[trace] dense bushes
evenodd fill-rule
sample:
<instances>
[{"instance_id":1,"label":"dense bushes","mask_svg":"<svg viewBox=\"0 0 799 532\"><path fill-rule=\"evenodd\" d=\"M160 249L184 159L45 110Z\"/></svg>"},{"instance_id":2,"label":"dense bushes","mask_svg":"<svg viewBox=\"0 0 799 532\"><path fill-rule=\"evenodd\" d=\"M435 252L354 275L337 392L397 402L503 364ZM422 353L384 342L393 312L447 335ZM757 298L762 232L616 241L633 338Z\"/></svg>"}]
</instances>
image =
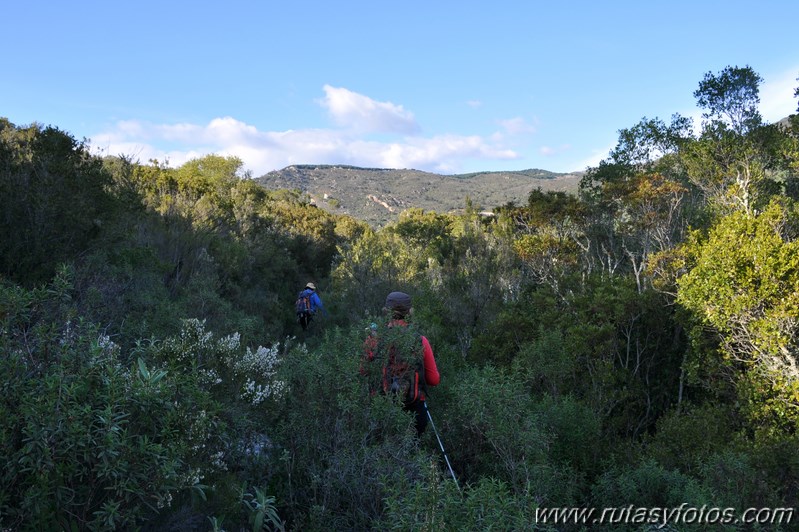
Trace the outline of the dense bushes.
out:
<instances>
[{"instance_id":1,"label":"dense bushes","mask_svg":"<svg viewBox=\"0 0 799 532\"><path fill-rule=\"evenodd\" d=\"M32 529L72 528L112 529L130 526L143 517L151 517L170 504L174 495L193 485L191 461L204 462L195 452L189 433L208 432L194 412L206 412L205 419L215 419L217 406L192 380L149 369L144 359L126 365L118 346L94 326L74 314L68 277L63 273L51 286L30 292L8 286L0 288L3 316L2 351L3 399L0 417L3 455L7 457L3 477L0 505L4 526L23 525Z\"/></svg>"},{"instance_id":2,"label":"dense bushes","mask_svg":"<svg viewBox=\"0 0 799 532\"><path fill-rule=\"evenodd\" d=\"M0 451L6 459L0 478L0 528L261 530L568 529L569 525L537 522L539 509L568 507L795 506L799 500L795 362L796 209L790 199L755 203L762 212L705 211L674 146L653 172L638 172L630 161L589 174L582 198L533 192L527 207L506 207L498 218L481 218L470 205L462 216L411 211L380 231L315 208L298 192L265 190L241 177L238 159L208 156L176 169L115 158L98 161L70 137L54 129L20 128L1 122L0 204L4 205L0 295ZM459 483L453 482L432 427L417 440L410 415L384 395L372 396L361 369L365 331L377 317L388 290L403 289L414 295L414 320L432 342L443 381L429 392L429 407ZM299 338L291 306L299 284L315 280L331 315ZM691 193L692 219L711 229L684 241L683 195Z\"/></svg>"},{"instance_id":3,"label":"dense bushes","mask_svg":"<svg viewBox=\"0 0 799 532\"><path fill-rule=\"evenodd\" d=\"M368 529L383 513L385 500L391 491L406 492L417 482L426 480L437 459L418 447L410 416L387 396L369 396L367 378L359 370L363 356L364 328L359 326L346 330L330 329L315 350L309 350L300 344L287 353L276 377L285 385L285 390L265 417L270 444L270 487L278 496L281 511L290 518L291 529Z\"/></svg>"},{"instance_id":4,"label":"dense bushes","mask_svg":"<svg viewBox=\"0 0 799 532\"><path fill-rule=\"evenodd\" d=\"M102 170L102 162L91 156L86 145L56 128L33 126L18 128L0 116L0 236L0 274L11 278L27 286L47 281L54 274L59 263L86 249L96 238L114 209L115 199L107 190L112 178Z\"/></svg>"},{"instance_id":5,"label":"dense bushes","mask_svg":"<svg viewBox=\"0 0 799 532\"><path fill-rule=\"evenodd\" d=\"M1 287L3 398L0 404L0 447L9 460L4 469L0 505L3 525L36 529L69 528L112 529L127 528L143 522L195 522L218 514L247 520L248 487L255 488L268 477L264 424L275 419L261 413L284 392L285 385L276 377L280 346L252 349L241 346L238 333L217 339L199 320L185 320L178 336L142 342L126 353L94 325L76 316L68 270L64 271L51 285L31 291L12 286ZM202 511L192 509L192 498L205 500Z\"/></svg>"}]
</instances>

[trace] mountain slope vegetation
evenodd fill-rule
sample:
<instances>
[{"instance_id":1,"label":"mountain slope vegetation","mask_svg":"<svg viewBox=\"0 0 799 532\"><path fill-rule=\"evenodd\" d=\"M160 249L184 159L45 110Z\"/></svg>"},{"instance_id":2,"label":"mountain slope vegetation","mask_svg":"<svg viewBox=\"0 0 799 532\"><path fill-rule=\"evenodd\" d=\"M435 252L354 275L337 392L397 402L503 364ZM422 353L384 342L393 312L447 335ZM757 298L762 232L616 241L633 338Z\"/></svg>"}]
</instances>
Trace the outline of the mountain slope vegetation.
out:
<instances>
[{"instance_id":1,"label":"mountain slope vegetation","mask_svg":"<svg viewBox=\"0 0 799 532\"><path fill-rule=\"evenodd\" d=\"M488 211L510 203L524 204L531 189L538 188L544 190L575 192L583 172L557 173L534 169L521 171L485 172L455 175L443 175L409 169L384 169L329 165L293 165L278 171L269 172L255 180L268 188L298 190L308 195L315 204L331 212L350 215L378 227L397 220L402 211L417 208L440 213L461 212L468 201Z\"/></svg>"},{"instance_id":2,"label":"mountain slope vegetation","mask_svg":"<svg viewBox=\"0 0 799 532\"><path fill-rule=\"evenodd\" d=\"M209 154L176 168L119 157L98 158L72 136L52 126L19 126L0 118L0 454L0 529L19 530L388 530L641 530L647 527L681 530L793 530L799 517L799 365L799 114L778 125L764 123L757 113L759 79L750 66L706 74L695 94L706 115L697 133L686 118L646 119L621 132L608 158L582 176L576 193L531 186L523 202L501 204L487 217L469 200L454 213L409 206L382 225L315 206L301 187L273 188L241 176L241 160ZM364 347L372 323L383 323L386 294L399 289L413 296L412 320L432 344L442 381L426 393L434 426L417 439L412 417L390 396L374 393ZM304 332L295 321L293 299L308 281L315 282L326 310ZM605 521L557 516L563 508L611 510Z\"/></svg>"}]
</instances>

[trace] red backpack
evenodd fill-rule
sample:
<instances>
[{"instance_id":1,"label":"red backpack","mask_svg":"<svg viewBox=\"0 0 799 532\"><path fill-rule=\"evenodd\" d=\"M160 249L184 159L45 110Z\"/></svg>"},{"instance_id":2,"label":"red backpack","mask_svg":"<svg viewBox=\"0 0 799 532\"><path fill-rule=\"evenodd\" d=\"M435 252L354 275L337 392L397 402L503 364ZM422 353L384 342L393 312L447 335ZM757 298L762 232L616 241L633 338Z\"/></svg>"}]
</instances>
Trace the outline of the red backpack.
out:
<instances>
[{"instance_id":1,"label":"red backpack","mask_svg":"<svg viewBox=\"0 0 799 532\"><path fill-rule=\"evenodd\" d=\"M421 334L411 326L396 325L381 327L377 332L377 336L373 353L373 363L379 363L381 368L379 389L385 394L393 394L398 396L406 405L422 399L425 388L424 371L424 354Z\"/></svg>"}]
</instances>

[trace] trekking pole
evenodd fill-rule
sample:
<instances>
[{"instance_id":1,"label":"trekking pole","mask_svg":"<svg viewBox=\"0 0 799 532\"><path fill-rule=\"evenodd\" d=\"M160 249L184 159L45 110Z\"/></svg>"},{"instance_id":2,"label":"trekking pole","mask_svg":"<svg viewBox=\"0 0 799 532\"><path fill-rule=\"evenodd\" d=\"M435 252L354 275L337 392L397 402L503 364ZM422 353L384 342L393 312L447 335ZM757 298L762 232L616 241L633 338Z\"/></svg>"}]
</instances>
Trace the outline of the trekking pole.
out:
<instances>
[{"instance_id":1,"label":"trekking pole","mask_svg":"<svg viewBox=\"0 0 799 532\"><path fill-rule=\"evenodd\" d=\"M458 481L454 472L452 468L449 460L443 445L440 437L436 428L429 410L425 401L423 404L428 418L430 422L439 444L441 450L450 473L460 493L461 490Z\"/></svg>"}]
</instances>

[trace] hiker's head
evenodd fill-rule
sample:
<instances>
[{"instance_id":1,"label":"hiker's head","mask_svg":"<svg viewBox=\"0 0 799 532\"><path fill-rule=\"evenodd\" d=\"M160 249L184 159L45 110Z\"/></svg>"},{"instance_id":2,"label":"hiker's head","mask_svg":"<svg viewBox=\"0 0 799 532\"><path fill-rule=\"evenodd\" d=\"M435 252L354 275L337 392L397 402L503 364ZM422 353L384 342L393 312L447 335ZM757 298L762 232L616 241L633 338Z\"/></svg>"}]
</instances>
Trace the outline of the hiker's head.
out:
<instances>
[{"instance_id":1,"label":"hiker's head","mask_svg":"<svg viewBox=\"0 0 799 532\"><path fill-rule=\"evenodd\" d=\"M412 303L411 298L408 294L401 292L392 292L386 297L385 308L391 312L393 318L398 319L406 317L411 311Z\"/></svg>"},{"instance_id":2,"label":"hiker's head","mask_svg":"<svg viewBox=\"0 0 799 532\"><path fill-rule=\"evenodd\" d=\"M315 291L316 289L315 284L311 282L308 282L305 288L308 289Z\"/></svg>"}]
</instances>

